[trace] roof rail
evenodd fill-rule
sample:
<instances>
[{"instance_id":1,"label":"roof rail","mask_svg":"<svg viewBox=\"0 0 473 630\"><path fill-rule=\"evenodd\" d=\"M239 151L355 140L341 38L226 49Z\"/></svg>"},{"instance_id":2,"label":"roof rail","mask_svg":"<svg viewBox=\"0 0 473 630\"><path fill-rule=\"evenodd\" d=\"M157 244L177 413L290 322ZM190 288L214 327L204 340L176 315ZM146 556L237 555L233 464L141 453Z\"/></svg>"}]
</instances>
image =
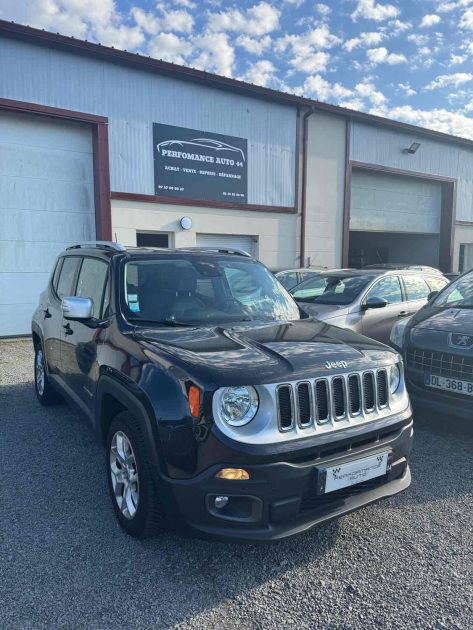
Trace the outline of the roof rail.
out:
<instances>
[{"instance_id":1,"label":"roof rail","mask_svg":"<svg viewBox=\"0 0 473 630\"><path fill-rule=\"evenodd\" d=\"M182 251L207 252L222 253L233 254L246 257L251 257L253 256L246 251L234 248L216 247L208 247L204 246L202 247L186 247L176 248L177 250Z\"/></svg>"},{"instance_id":2,"label":"roof rail","mask_svg":"<svg viewBox=\"0 0 473 630\"><path fill-rule=\"evenodd\" d=\"M119 251L124 251L127 249L121 244L116 242L110 241L88 241L77 244L74 244L66 248L66 250L78 249L87 248L87 249L92 248L105 249Z\"/></svg>"}]
</instances>

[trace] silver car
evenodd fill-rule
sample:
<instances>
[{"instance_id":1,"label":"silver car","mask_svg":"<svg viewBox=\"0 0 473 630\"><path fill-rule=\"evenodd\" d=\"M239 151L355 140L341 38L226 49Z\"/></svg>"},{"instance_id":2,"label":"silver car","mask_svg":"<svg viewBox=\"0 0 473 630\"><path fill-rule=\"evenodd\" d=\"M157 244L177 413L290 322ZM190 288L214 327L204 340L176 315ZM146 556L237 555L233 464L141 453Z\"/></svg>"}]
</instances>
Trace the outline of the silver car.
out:
<instances>
[{"instance_id":1,"label":"silver car","mask_svg":"<svg viewBox=\"0 0 473 630\"><path fill-rule=\"evenodd\" d=\"M407 270L393 270L389 271L364 269L362 270L335 270L322 273L301 283L290 291L295 300L304 311L318 319L340 327L348 328L387 344L393 326L402 318L413 314L426 304L431 293L441 290L449 282L442 274Z\"/></svg>"}]
</instances>

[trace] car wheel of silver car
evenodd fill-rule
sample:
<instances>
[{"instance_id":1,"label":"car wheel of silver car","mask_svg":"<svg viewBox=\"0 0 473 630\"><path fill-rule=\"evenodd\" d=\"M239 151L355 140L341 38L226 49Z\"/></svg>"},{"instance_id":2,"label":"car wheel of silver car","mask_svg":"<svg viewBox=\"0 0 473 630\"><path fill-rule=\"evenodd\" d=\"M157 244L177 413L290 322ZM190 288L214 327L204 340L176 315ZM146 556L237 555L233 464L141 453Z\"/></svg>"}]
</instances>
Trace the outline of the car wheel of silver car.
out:
<instances>
[{"instance_id":1,"label":"car wheel of silver car","mask_svg":"<svg viewBox=\"0 0 473 630\"><path fill-rule=\"evenodd\" d=\"M35 347L34 374L36 396L41 404L45 406L55 405L61 401L61 397L57 391L51 385L47 371L46 360L42 346L38 343Z\"/></svg>"},{"instance_id":2,"label":"car wheel of silver car","mask_svg":"<svg viewBox=\"0 0 473 630\"><path fill-rule=\"evenodd\" d=\"M165 523L164 511L158 495L156 474L150 466L146 443L140 423L128 412L122 412L116 416L112 422L108 433L106 458L108 483L111 498L115 513L122 528L128 533L136 537L145 537L159 533L166 528Z\"/></svg>"}]
</instances>

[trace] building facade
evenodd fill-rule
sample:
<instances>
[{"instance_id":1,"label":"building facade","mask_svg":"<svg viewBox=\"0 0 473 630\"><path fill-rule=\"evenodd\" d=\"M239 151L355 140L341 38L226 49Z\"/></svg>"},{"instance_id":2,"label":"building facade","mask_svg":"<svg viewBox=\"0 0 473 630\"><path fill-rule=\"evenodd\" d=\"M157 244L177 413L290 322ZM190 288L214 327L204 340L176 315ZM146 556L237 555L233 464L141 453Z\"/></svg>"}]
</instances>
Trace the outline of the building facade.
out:
<instances>
[{"instance_id":1,"label":"building facade","mask_svg":"<svg viewBox=\"0 0 473 630\"><path fill-rule=\"evenodd\" d=\"M31 314L58 252L69 244L86 240L112 238L127 245L235 247L248 250L270 267L293 267L302 265L357 266L374 262L406 262L430 264L446 270L473 265L473 142L320 103L97 45L0 21L0 322L0 336L28 333Z\"/></svg>"}]
</instances>

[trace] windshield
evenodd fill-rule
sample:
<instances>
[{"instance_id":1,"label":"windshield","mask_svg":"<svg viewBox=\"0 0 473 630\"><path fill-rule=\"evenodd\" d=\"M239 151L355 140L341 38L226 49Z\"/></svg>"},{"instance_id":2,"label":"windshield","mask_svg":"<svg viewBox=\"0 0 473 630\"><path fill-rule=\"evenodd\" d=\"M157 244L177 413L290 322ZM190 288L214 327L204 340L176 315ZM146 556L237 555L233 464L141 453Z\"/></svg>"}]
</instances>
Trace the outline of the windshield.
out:
<instances>
[{"instance_id":1,"label":"windshield","mask_svg":"<svg viewBox=\"0 0 473 630\"><path fill-rule=\"evenodd\" d=\"M321 274L300 284L290 292L296 301L335 305L348 305L354 301L373 278L373 276L367 275L343 276Z\"/></svg>"},{"instance_id":2,"label":"windshield","mask_svg":"<svg viewBox=\"0 0 473 630\"><path fill-rule=\"evenodd\" d=\"M459 278L446 287L433 303L434 306L440 306L464 308L473 308L473 272L471 272L466 275Z\"/></svg>"},{"instance_id":3,"label":"windshield","mask_svg":"<svg viewBox=\"0 0 473 630\"><path fill-rule=\"evenodd\" d=\"M251 259L198 255L170 254L160 258L136 259L125 263L124 280L124 313L129 321L173 325L215 325L228 322L258 320L300 320L299 309L290 296L263 265Z\"/></svg>"}]
</instances>

